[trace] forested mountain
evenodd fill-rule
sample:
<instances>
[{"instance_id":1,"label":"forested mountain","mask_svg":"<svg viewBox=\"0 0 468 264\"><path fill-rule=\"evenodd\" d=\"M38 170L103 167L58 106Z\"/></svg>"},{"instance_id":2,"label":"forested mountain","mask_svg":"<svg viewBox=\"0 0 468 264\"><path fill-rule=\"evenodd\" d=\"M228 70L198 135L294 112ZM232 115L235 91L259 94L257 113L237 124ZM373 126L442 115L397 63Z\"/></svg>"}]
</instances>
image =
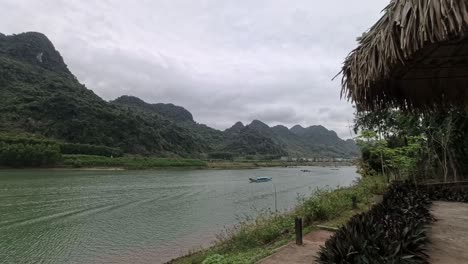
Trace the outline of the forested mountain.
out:
<instances>
[{"instance_id":1,"label":"forested mountain","mask_svg":"<svg viewBox=\"0 0 468 264\"><path fill-rule=\"evenodd\" d=\"M30 32L17 35L0 37L0 102L0 130L9 132L14 131L21 131L40 134L48 137L71 142L103 145L122 148L125 152L148 154L153 153L157 154L174 153L181 155L190 155L207 151L209 147L197 141L188 130L160 117L134 111L106 102L84 86L71 74L59 53L55 49L51 42L43 34Z\"/></svg>"},{"instance_id":2,"label":"forested mountain","mask_svg":"<svg viewBox=\"0 0 468 264\"><path fill-rule=\"evenodd\" d=\"M47 37L40 33L29 32L16 35L7 36L0 34L0 123L0 132L27 132L66 142L79 143L117 147L128 153L189 156L196 157L210 153L221 152L237 155L259 155L316 157L320 156L335 157L347 157L355 155L357 151L354 141L343 141L335 133L321 126L304 127L296 126L290 129L283 126L271 127L257 120L246 126L239 122L225 131L220 131L194 121L192 114L185 108L171 104L149 104L136 97L130 96L122 96L110 102L105 101L81 84L69 70L59 53Z\"/></svg>"},{"instance_id":3,"label":"forested mountain","mask_svg":"<svg viewBox=\"0 0 468 264\"><path fill-rule=\"evenodd\" d=\"M145 102L139 98L132 96L125 95L120 97L110 102L113 104L124 106L131 108L135 110L139 110L159 115L164 118L177 123L187 122L188 123L195 123L192 114L187 110L181 106L177 106L173 104L162 104L164 103L150 104Z\"/></svg>"},{"instance_id":4,"label":"forested mountain","mask_svg":"<svg viewBox=\"0 0 468 264\"><path fill-rule=\"evenodd\" d=\"M238 122L232 127L226 130L227 133L234 133L241 136L245 133L256 133L269 139L285 153L290 156L297 157L349 157L357 155L359 150L353 140L343 140L339 138L335 132L327 129L322 126L312 126L305 128L297 125L289 129L285 126L279 125L271 127L258 120L254 120L251 124L243 127L242 123Z\"/></svg>"}]
</instances>

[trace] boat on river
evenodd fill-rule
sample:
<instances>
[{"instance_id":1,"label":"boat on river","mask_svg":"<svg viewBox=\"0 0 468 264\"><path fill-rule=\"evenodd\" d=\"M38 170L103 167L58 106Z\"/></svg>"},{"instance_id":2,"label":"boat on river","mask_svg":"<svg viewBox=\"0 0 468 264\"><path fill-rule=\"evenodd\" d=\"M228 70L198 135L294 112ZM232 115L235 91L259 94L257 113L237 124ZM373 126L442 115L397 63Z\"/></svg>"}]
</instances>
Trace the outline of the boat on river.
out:
<instances>
[{"instance_id":1,"label":"boat on river","mask_svg":"<svg viewBox=\"0 0 468 264\"><path fill-rule=\"evenodd\" d=\"M270 177L259 177L255 178L249 178L250 182L254 183L267 182L272 180L272 178Z\"/></svg>"}]
</instances>

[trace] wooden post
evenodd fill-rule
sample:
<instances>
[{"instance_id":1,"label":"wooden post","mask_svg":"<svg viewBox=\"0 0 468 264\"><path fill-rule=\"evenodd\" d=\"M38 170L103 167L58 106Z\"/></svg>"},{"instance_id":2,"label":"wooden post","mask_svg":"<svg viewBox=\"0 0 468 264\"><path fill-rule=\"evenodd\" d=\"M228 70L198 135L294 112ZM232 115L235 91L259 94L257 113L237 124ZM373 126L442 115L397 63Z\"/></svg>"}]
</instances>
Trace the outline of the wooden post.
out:
<instances>
[{"instance_id":1,"label":"wooden post","mask_svg":"<svg viewBox=\"0 0 468 264\"><path fill-rule=\"evenodd\" d=\"M352 202L352 209L356 209L358 208L357 203L357 198L354 194L351 198Z\"/></svg>"},{"instance_id":2,"label":"wooden post","mask_svg":"<svg viewBox=\"0 0 468 264\"><path fill-rule=\"evenodd\" d=\"M295 220L295 227L296 241L296 245L301 245L303 244L302 229L302 218L296 217Z\"/></svg>"}]
</instances>

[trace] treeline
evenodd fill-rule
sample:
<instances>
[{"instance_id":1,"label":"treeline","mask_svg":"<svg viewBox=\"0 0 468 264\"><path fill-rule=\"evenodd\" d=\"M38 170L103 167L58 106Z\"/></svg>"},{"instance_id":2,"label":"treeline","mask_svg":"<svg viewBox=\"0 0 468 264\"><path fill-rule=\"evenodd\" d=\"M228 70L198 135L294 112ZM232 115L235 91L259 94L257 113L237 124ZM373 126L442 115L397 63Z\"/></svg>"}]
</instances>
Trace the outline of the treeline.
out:
<instances>
[{"instance_id":1,"label":"treeline","mask_svg":"<svg viewBox=\"0 0 468 264\"><path fill-rule=\"evenodd\" d=\"M91 155L63 155L63 165L76 168L87 167L116 167L128 169L143 169L167 167L180 167L203 168L207 166L206 162L200 160L192 159L163 158L134 156L129 156L113 158Z\"/></svg>"},{"instance_id":2,"label":"treeline","mask_svg":"<svg viewBox=\"0 0 468 264\"><path fill-rule=\"evenodd\" d=\"M242 156L238 154L229 152L210 152L212 153L208 153L208 159L221 160L228 160L232 161L236 158L238 159L243 158L246 160L278 160L283 156L281 155L246 155Z\"/></svg>"},{"instance_id":3,"label":"treeline","mask_svg":"<svg viewBox=\"0 0 468 264\"><path fill-rule=\"evenodd\" d=\"M0 134L0 166L19 167L32 167L47 166L54 165L61 160L60 146L55 142L46 139L42 139L33 137L27 137L20 135L16 135Z\"/></svg>"},{"instance_id":4,"label":"treeline","mask_svg":"<svg viewBox=\"0 0 468 264\"><path fill-rule=\"evenodd\" d=\"M80 154L101 156L114 157L119 157L123 155L123 152L119 149L102 146L83 144L76 144L59 142L29 134L18 134L0 133L0 166L15 167L43 167L56 165L62 161L62 154Z\"/></svg>"},{"instance_id":5,"label":"treeline","mask_svg":"<svg viewBox=\"0 0 468 264\"><path fill-rule=\"evenodd\" d=\"M394 109L379 111L357 113L355 121L355 130L360 132L358 143L362 152L362 167L364 173L380 173L390 178L403 179L410 179L422 181L441 181L445 182L466 180L468 171L468 138L465 134L468 130L468 116L466 110L450 109L444 112L420 113L410 113Z\"/></svg>"},{"instance_id":6,"label":"treeline","mask_svg":"<svg viewBox=\"0 0 468 264\"><path fill-rule=\"evenodd\" d=\"M62 154L80 154L91 155L111 157L119 157L123 156L123 151L117 148L113 148L105 146L91 145L87 144L65 143L61 143L60 146L60 150Z\"/></svg>"}]
</instances>

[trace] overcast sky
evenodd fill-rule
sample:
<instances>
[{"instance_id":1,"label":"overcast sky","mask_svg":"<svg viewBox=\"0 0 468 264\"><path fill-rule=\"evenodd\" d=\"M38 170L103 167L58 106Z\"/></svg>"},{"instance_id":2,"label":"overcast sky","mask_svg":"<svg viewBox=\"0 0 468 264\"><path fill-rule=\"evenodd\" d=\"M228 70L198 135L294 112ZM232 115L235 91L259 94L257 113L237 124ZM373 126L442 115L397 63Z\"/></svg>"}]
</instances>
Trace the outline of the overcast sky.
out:
<instances>
[{"instance_id":1,"label":"overcast sky","mask_svg":"<svg viewBox=\"0 0 468 264\"><path fill-rule=\"evenodd\" d=\"M283 124L289 127L296 124L305 126L321 124L336 131L341 137L350 138L349 125L353 118L352 104L340 99L340 78L330 81L338 71L345 57L356 45L356 38L377 21L389 0L159 0L101 0L97 1L73 0L0 0L0 32L10 34L28 31L37 31L46 34L64 58L70 69L87 87L106 100L111 100L121 95L135 95L150 103L172 103L183 106L192 112L196 121L220 129L225 129L237 121L248 123L254 119L259 119L270 125Z\"/></svg>"}]
</instances>

